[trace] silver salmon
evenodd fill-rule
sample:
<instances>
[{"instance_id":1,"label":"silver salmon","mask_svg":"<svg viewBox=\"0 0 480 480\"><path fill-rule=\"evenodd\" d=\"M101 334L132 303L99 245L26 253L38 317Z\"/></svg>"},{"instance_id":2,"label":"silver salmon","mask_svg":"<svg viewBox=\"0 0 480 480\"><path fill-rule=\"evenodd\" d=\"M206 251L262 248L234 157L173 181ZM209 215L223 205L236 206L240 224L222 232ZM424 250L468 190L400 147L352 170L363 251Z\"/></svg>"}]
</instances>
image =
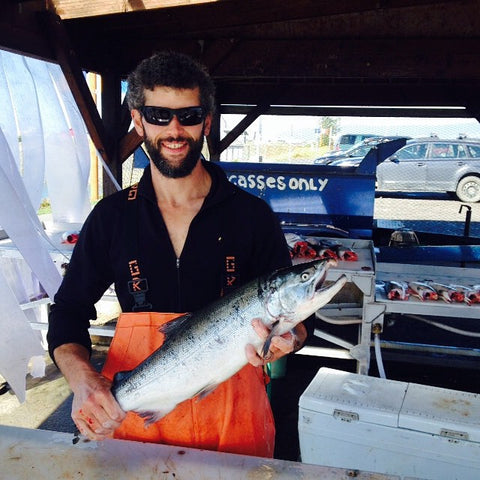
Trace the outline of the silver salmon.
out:
<instances>
[{"instance_id":1,"label":"silver salmon","mask_svg":"<svg viewBox=\"0 0 480 480\"><path fill-rule=\"evenodd\" d=\"M280 270L252 281L196 312L179 317L160 328L165 335L165 343L132 371L116 373L112 386L112 392L124 411L134 411L143 417L147 425L158 420L174 409L180 402L198 395L205 396L247 364L245 349L247 344L252 344L263 357L268 351L271 336L284 334L329 302L347 282L344 274L328 287L323 287L328 268L337 263L333 259L323 259L297 265ZM260 318L271 331L265 343L255 332L251 324L253 318Z\"/></svg>"}]
</instances>

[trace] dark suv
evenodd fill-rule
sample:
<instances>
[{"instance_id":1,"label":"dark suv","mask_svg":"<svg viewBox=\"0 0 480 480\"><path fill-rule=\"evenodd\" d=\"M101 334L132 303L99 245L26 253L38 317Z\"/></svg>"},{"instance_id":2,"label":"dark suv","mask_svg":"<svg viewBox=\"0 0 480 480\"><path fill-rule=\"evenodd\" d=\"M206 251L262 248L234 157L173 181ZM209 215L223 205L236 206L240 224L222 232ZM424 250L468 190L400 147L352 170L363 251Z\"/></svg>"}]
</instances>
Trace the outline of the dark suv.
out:
<instances>
[{"instance_id":1,"label":"dark suv","mask_svg":"<svg viewBox=\"0 0 480 480\"><path fill-rule=\"evenodd\" d=\"M347 150L336 152L322 156L314 160L314 164L320 164L325 165L346 167L347 166L358 166L371 149L381 143L385 143L396 139L403 138L408 139L412 137L388 136L378 136L366 139Z\"/></svg>"},{"instance_id":2,"label":"dark suv","mask_svg":"<svg viewBox=\"0 0 480 480\"><path fill-rule=\"evenodd\" d=\"M446 140L434 138L408 140L405 146L389 157L377 167L377 191L433 192L454 192L460 201L467 202L480 202L480 140L463 139L451 140Z\"/></svg>"}]
</instances>

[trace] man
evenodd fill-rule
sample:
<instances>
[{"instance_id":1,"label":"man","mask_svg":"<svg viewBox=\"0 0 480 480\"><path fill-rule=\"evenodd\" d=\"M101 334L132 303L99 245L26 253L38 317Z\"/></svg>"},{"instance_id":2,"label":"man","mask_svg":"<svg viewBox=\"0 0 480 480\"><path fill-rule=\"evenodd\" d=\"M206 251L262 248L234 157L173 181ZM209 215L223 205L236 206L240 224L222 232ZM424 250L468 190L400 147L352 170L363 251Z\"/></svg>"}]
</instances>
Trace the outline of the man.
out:
<instances>
[{"instance_id":1,"label":"man","mask_svg":"<svg viewBox=\"0 0 480 480\"><path fill-rule=\"evenodd\" d=\"M144 359L157 342L157 325L149 321L157 315L147 313L150 343L137 336L141 330L135 314L130 313L127 326L120 316L115 336L127 333L118 343L114 338L108 354L105 376L97 373L90 363L91 343L88 333L89 319L96 318L95 304L113 282L123 312L183 312L194 311L243 283L291 262L282 232L272 211L264 202L229 183L220 167L201 158L204 135L209 135L214 107L214 85L205 69L187 56L166 51L145 59L129 77L127 99L136 131L143 139L151 162L138 185L107 197L98 203L84 224L67 271L50 313L48 338L50 354L66 378L74 394L72 417L80 431L91 439L100 440L110 436L134 439L272 457L274 429L271 412L265 394L262 369L265 360L259 357L251 345L245 350L249 365L202 400L188 400L148 430L138 426L139 418L123 412L110 392L112 374L125 368L131 355L142 354ZM299 324L294 335L274 337L268 360L272 361L302 346L306 336L305 326ZM258 319L252 319L252 326L261 337L269 334Z\"/></svg>"}]
</instances>

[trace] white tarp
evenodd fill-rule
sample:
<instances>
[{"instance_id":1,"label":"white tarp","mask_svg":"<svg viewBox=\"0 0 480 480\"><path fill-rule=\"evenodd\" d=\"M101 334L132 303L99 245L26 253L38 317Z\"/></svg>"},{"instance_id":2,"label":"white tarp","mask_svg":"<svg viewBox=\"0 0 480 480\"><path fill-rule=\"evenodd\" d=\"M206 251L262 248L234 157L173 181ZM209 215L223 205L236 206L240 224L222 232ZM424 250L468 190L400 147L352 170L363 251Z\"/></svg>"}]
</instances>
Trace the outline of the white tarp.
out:
<instances>
[{"instance_id":1,"label":"white tarp","mask_svg":"<svg viewBox=\"0 0 480 480\"><path fill-rule=\"evenodd\" d=\"M32 206L18 170L5 138L0 130L0 223L41 283L48 296L52 299L61 282L61 276L49 253L49 240L35 211Z\"/></svg>"},{"instance_id":2,"label":"white tarp","mask_svg":"<svg viewBox=\"0 0 480 480\"><path fill-rule=\"evenodd\" d=\"M2 332L0 344L0 373L9 383L21 402L25 397L25 375L28 362L32 356L44 354L40 336L32 330L28 320L35 321L38 314L35 309L23 311L19 305L45 292L52 300L61 282L61 275L51 256L52 245L37 215L42 198L48 195L51 204L53 224L67 228L69 223L77 226L83 223L90 210L88 183L90 163L89 143L85 126L59 66L0 50L0 227L4 229L28 267L15 265L11 259L0 259L0 327Z\"/></svg>"},{"instance_id":3,"label":"white tarp","mask_svg":"<svg viewBox=\"0 0 480 480\"><path fill-rule=\"evenodd\" d=\"M1 105L6 107L6 111L0 113L0 123L7 139L9 145L23 178L24 183L32 204L36 210L40 206L44 184L45 158L43 134L35 86L31 74L26 65L24 57L0 52L0 61L3 67L0 71L0 77L4 78L4 83L0 83L0 97L2 97ZM24 159L36 158L34 162L28 162L25 166ZM21 134L21 141L18 140Z\"/></svg>"},{"instance_id":4,"label":"white tarp","mask_svg":"<svg viewBox=\"0 0 480 480\"><path fill-rule=\"evenodd\" d=\"M31 269L40 280L46 292L53 297L61 282L61 276L52 260L47 247L48 243L40 222L30 202L13 157L5 138L0 129L0 223L13 241ZM2 311L0 318L0 328L2 332L0 350L0 374L6 379L21 402L25 400L25 375L31 357L44 354L41 339L32 329L25 314L21 309L19 303L24 301L25 291L22 278L11 279L9 284L3 271L0 271L0 307ZM12 270L5 267L1 269L8 274ZM12 290L10 285L17 289L17 296ZM35 312L29 312L30 316Z\"/></svg>"},{"instance_id":5,"label":"white tarp","mask_svg":"<svg viewBox=\"0 0 480 480\"><path fill-rule=\"evenodd\" d=\"M10 288L1 270L0 271L0 293L2 313L0 316L0 328L2 332L2 344L0 350L0 372L15 393L20 402L25 401L25 377L28 371L28 365L32 357L44 356L44 351L37 333L33 331L28 320L23 311L19 308L17 299L13 292Z\"/></svg>"},{"instance_id":6,"label":"white tarp","mask_svg":"<svg viewBox=\"0 0 480 480\"><path fill-rule=\"evenodd\" d=\"M83 223L90 209L88 183L90 160L87 136L84 124L78 121L79 113L72 116L74 101L68 88L63 86L64 78L62 73L58 66L28 58L26 62L35 81L38 102L40 109L40 126L42 130L45 150L45 175L54 223ZM66 98L69 103L63 103Z\"/></svg>"}]
</instances>

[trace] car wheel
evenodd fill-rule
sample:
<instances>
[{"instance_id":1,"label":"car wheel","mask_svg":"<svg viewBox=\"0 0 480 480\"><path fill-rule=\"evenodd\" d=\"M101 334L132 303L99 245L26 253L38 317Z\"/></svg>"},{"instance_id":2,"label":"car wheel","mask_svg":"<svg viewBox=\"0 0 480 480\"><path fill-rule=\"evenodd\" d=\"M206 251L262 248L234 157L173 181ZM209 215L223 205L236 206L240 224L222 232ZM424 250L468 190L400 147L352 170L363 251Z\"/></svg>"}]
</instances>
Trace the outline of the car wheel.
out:
<instances>
[{"instance_id":1,"label":"car wheel","mask_svg":"<svg viewBox=\"0 0 480 480\"><path fill-rule=\"evenodd\" d=\"M470 202L472 203L480 201L480 177L474 176L467 176L460 180L457 186L456 193L459 200L463 202Z\"/></svg>"}]
</instances>

